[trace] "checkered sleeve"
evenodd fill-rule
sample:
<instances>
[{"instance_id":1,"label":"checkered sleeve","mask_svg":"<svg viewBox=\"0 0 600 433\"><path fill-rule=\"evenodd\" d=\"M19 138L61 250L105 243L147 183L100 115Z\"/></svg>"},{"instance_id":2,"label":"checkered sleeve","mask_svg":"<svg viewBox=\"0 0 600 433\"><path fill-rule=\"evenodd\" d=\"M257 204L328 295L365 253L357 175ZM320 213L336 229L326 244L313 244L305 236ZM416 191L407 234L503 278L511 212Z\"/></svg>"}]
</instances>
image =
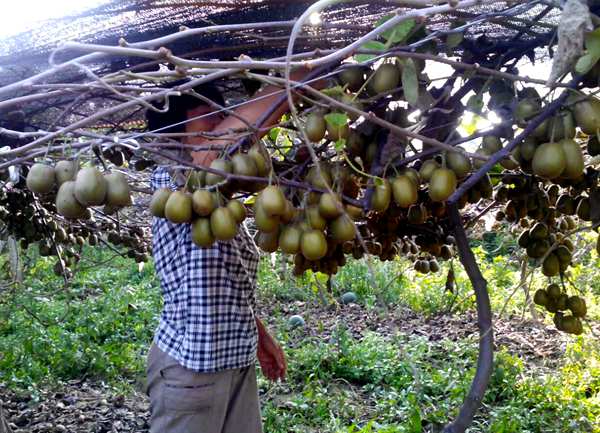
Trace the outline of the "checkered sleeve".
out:
<instances>
[{"instance_id":1,"label":"checkered sleeve","mask_svg":"<svg viewBox=\"0 0 600 433\"><path fill-rule=\"evenodd\" d=\"M151 178L151 186L152 192L162 188L168 188L172 190L176 190L176 185L172 180L170 175L168 171L165 167L157 167L153 172Z\"/></svg>"}]
</instances>

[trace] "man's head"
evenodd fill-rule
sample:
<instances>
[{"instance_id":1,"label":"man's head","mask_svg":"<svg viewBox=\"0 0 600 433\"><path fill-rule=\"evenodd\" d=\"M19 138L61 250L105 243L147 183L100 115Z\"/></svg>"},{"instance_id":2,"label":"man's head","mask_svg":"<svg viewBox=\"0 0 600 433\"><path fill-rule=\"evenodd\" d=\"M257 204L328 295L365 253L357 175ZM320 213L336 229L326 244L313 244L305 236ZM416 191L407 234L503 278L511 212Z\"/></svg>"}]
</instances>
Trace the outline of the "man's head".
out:
<instances>
[{"instance_id":1,"label":"man's head","mask_svg":"<svg viewBox=\"0 0 600 433\"><path fill-rule=\"evenodd\" d=\"M165 113L157 112L153 110L147 110L146 115L148 126L148 130L163 133L176 133L206 131L212 130L221 119L220 115L216 113L212 115L206 116L208 114L216 110L202 99L190 94L184 94L180 96L169 96L169 110ZM224 100L217 87L210 83L196 86L193 90L198 94L222 106L225 104ZM165 105L162 103L153 103L154 106L162 109ZM169 84L173 87L185 83L182 81Z\"/></svg>"}]
</instances>

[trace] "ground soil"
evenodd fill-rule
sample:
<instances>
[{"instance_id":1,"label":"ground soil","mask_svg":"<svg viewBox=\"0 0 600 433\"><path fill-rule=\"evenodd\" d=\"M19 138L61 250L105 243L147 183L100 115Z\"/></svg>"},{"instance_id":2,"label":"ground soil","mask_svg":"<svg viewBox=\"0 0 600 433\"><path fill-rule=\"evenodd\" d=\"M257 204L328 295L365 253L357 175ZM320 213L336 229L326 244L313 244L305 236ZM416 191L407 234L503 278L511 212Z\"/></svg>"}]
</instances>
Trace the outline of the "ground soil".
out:
<instances>
[{"instance_id":1,"label":"ground soil","mask_svg":"<svg viewBox=\"0 0 600 433\"><path fill-rule=\"evenodd\" d=\"M122 395L117 394L109 387L101 383L84 380L65 383L58 388L42 391L36 396L8 391L0 385L0 395L8 421L14 433L70 432L79 433L130 432L148 432L148 402L146 396L140 391ZM290 344L296 344L308 336L327 340L339 325L341 316L348 330L354 337L359 338L367 332L375 332L385 335L391 335L399 332L423 337L435 342L443 339L458 340L470 338L475 342L478 337L475 314L422 316L404 308L398 308L386 313L354 304L326 308L322 306L296 302L274 307L262 305L263 317L275 317L275 312L269 308L277 308L282 315L302 313L307 321L307 326L294 332ZM552 368L564 353L567 337L552 328L516 318L507 318L502 320L495 320L495 339L497 348L504 347L511 353L519 355L525 363L535 368L546 369Z\"/></svg>"}]
</instances>

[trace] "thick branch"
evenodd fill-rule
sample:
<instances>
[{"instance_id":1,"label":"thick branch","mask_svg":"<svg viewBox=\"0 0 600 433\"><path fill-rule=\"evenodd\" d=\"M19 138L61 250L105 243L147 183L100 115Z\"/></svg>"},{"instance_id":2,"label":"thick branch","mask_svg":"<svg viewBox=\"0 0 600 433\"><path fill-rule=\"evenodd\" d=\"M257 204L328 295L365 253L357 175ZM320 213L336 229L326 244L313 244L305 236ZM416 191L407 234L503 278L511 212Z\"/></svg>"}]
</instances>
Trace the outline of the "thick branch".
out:
<instances>
[{"instance_id":1,"label":"thick branch","mask_svg":"<svg viewBox=\"0 0 600 433\"><path fill-rule=\"evenodd\" d=\"M457 205L451 205L449 209L460 259L472 283L476 298L480 339L479 344L479 353L476 372L471 387L456 419L444 428L444 433L462 433L471 425L474 415L480 406L489 382L493 366L493 335L491 306L487 289L487 283L480 271L470 246Z\"/></svg>"}]
</instances>

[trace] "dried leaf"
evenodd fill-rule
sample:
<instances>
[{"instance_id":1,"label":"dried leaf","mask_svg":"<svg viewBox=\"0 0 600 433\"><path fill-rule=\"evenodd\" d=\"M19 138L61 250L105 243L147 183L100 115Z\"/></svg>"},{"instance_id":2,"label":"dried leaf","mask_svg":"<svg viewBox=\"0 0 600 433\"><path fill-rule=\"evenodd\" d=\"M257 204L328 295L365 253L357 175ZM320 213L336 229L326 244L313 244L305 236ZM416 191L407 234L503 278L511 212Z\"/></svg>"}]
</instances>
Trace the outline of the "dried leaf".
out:
<instances>
[{"instance_id":1,"label":"dried leaf","mask_svg":"<svg viewBox=\"0 0 600 433\"><path fill-rule=\"evenodd\" d=\"M562 13L561 20L558 27L558 46L557 51L553 59L552 69L547 82L548 85L555 83L557 79L567 72L571 71L577 60L583 55L584 39L585 32L593 29L589 9L586 0L567 0Z\"/></svg>"}]
</instances>

